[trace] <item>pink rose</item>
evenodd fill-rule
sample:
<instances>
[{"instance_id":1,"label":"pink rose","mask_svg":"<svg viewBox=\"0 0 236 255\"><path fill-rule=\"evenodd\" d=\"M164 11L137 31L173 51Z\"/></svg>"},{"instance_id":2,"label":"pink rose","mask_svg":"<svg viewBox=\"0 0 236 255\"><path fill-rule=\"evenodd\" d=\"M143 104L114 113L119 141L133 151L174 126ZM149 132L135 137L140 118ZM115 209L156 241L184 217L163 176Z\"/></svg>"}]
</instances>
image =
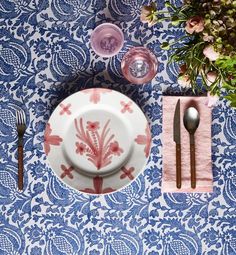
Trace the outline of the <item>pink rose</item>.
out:
<instances>
[{"instance_id":1,"label":"pink rose","mask_svg":"<svg viewBox=\"0 0 236 255\"><path fill-rule=\"evenodd\" d=\"M185 29L189 34L193 34L194 32L199 33L203 31L204 29L204 19L200 16L195 16L193 17L188 20L187 20Z\"/></svg>"},{"instance_id":2,"label":"pink rose","mask_svg":"<svg viewBox=\"0 0 236 255\"><path fill-rule=\"evenodd\" d=\"M183 74L179 76L178 80L178 84L183 87L190 87L191 83L189 76L187 74Z\"/></svg>"},{"instance_id":3,"label":"pink rose","mask_svg":"<svg viewBox=\"0 0 236 255\"><path fill-rule=\"evenodd\" d=\"M208 33L203 33L203 40L207 42L213 42L214 41L214 37L207 34Z\"/></svg>"},{"instance_id":4,"label":"pink rose","mask_svg":"<svg viewBox=\"0 0 236 255\"><path fill-rule=\"evenodd\" d=\"M203 53L210 61L214 61L218 59L220 55L219 53L215 51L213 46L211 45L209 45L205 47L203 51Z\"/></svg>"},{"instance_id":5,"label":"pink rose","mask_svg":"<svg viewBox=\"0 0 236 255\"><path fill-rule=\"evenodd\" d=\"M146 23L148 23L149 28L150 27L157 23L158 20L156 14L157 8L156 10L156 6L153 2L150 6L143 6L141 10L141 14L140 18L141 22Z\"/></svg>"},{"instance_id":6,"label":"pink rose","mask_svg":"<svg viewBox=\"0 0 236 255\"><path fill-rule=\"evenodd\" d=\"M219 99L220 98L216 95L211 95L209 91L207 94L207 99L205 104L210 108L211 108L216 105Z\"/></svg>"},{"instance_id":7,"label":"pink rose","mask_svg":"<svg viewBox=\"0 0 236 255\"><path fill-rule=\"evenodd\" d=\"M216 80L218 75L217 74L215 71L210 71L212 72L208 72L206 76L206 82L208 86L211 86L213 82L214 83Z\"/></svg>"}]
</instances>

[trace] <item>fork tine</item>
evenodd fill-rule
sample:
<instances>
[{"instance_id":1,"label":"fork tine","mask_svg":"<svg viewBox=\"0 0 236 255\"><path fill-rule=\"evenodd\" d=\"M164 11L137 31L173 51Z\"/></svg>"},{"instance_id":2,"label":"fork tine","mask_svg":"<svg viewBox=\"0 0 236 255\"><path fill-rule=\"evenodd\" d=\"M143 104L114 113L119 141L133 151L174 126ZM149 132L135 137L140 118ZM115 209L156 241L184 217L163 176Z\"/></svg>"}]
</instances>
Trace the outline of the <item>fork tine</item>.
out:
<instances>
[{"instance_id":1,"label":"fork tine","mask_svg":"<svg viewBox=\"0 0 236 255\"><path fill-rule=\"evenodd\" d=\"M21 110L20 113L21 124L24 124L23 118L23 114Z\"/></svg>"},{"instance_id":2,"label":"fork tine","mask_svg":"<svg viewBox=\"0 0 236 255\"><path fill-rule=\"evenodd\" d=\"M18 125L22 125L25 124L26 120L25 119L25 115L23 111L24 110L17 110L16 113L16 121Z\"/></svg>"},{"instance_id":3,"label":"fork tine","mask_svg":"<svg viewBox=\"0 0 236 255\"><path fill-rule=\"evenodd\" d=\"M16 121L18 125L19 123L19 113L17 109L16 111Z\"/></svg>"},{"instance_id":4,"label":"fork tine","mask_svg":"<svg viewBox=\"0 0 236 255\"><path fill-rule=\"evenodd\" d=\"M21 117L21 113L22 112L18 111L19 119L19 124L21 125L22 124Z\"/></svg>"},{"instance_id":5,"label":"fork tine","mask_svg":"<svg viewBox=\"0 0 236 255\"><path fill-rule=\"evenodd\" d=\"M26 119L24 111L22 109L22 121L24 125L26 123Z\"/></svg>"}]
</instances>

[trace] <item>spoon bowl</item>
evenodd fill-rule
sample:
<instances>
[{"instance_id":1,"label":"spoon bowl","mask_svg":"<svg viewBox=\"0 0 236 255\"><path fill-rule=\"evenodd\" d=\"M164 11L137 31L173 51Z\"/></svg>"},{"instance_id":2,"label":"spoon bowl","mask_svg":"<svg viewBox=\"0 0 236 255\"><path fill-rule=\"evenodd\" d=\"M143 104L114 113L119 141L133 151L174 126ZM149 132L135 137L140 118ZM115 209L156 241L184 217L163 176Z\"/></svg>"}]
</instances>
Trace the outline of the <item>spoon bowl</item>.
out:
<instances>
[{"instance_id":1,"label":"spoon bowl","mask_svg":"<svg viewBox=\"0 0 236 255\"><path fill-rule=\"evenodd\" d=\"M190 134L194 134L199 125L200 120L199 113L195 107L190 107L188 108L187 108L184 114L184 125L186 129Z\"/></svg>"}]
</instances>

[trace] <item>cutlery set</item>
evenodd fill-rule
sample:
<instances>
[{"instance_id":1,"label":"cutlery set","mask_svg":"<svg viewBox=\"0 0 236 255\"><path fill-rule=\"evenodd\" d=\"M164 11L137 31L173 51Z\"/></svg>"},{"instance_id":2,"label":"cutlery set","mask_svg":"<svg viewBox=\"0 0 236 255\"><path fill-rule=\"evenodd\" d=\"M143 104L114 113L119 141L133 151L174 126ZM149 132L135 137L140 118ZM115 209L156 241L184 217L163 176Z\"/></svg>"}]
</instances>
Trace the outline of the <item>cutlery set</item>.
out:
<instances>
[{"instance_id":1,"label":"cutlery set","mask_svg":"<svg viewBox=\"0 0 236 255\"><path fill-rule=\"evenodd\" d=\"M195 146L194 135L199 125L200 119L198 110L194 107L189 107L185 109L183 119L183 123L185 128L189 134L190 152L190 162L191 184L191 188L194 189L196 188L196 173L195 150ZM178 99L175 108L173 124L173 139L176 145L176 152L175 150L176 158L176 187L181 190L181 180L182 176L181 171L181 126L180 103L180 99ZM16 125L18 137L18 189L23 191L23 137L25 133L26 128L26 124L25 115L23 110L16 110Z\"/></svg>"},{"instance_id":2,"label":"cutlery set","mask_svg":"<svg viewBox=\"0 0 236 255\"><path fill-rule=\"evenodd\" d=\"M194 135L199 125L200 120L199 113L195 107L189 107L185 110L184 114L183 121L185 128L188 132L189 133L190 151L190 161L191 183L191 188L195 189L196 187L196 172L195 151L195 146ZM181 187L181 129L180 108L180 99L178 99L175 109L173 125L173 139L176 145L176 186L179 190Z\"/></svg>"}]
</instances>

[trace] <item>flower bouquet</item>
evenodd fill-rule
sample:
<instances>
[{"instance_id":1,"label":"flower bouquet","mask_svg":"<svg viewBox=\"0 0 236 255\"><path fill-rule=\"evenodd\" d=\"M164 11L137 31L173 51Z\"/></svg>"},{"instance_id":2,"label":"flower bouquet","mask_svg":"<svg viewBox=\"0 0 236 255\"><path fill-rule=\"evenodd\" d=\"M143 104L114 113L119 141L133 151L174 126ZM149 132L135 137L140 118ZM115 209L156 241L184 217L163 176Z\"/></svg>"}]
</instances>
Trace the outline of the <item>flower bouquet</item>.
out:
<instances>
[{"instance_id":1,"label":"flower bouquet","mask_svg":"<svg viewBox=\"0 0 236 255\"><path fill-rule=\"evenodd\" d=\"M230 0L185 0L182 6L178 8L169 2L164 3L169 11L158 11L154 3L149 6L143 6L141 13L141 21L151 26L163 19L169 19L174 26L182 26L185 30L187 34L174 42L166 42L162 43L162 48L167 50L172 49L173 53L170 59L181 64L178 81L180 85L189 86L195 91L201 89L196 81L201 77L203 87L207 90L210 97L217 98L222 95L230 101L232 107L236 107L236 1Z\"/></svg>"}]
</instances>

